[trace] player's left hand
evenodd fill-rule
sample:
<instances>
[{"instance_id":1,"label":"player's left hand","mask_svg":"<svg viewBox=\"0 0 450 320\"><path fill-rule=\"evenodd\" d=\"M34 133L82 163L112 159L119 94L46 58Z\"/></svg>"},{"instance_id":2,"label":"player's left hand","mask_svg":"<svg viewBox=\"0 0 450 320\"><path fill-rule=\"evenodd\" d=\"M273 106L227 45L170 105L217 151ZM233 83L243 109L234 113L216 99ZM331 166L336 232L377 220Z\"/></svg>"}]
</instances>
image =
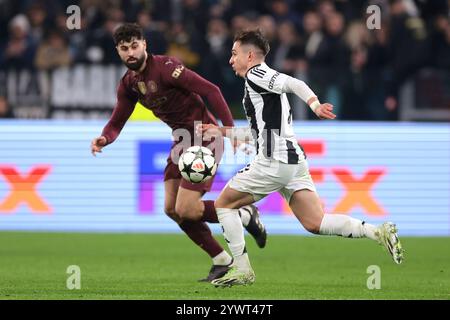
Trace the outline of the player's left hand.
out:
<instances>
[{"instance_id":1,"label":"player's left hand","mask_svg":"<svg viewBox=\"0 0 450 320\"><path fill-rule=\"evenodd\" d=\"M240 142L237 146L237 148L236 149L242 152L246 155L250 155L254 153L254 151L255 151L253 146L245 142Z\"/></svg>"},{"instance_id":2,"label":"player's left hand","mask_svg":"<svg viewBox=\"0 0 450 320\"><path fill-rule=\"evenodd\" d=\"M236 154L238 150L239 151L243 152L244 154L249 155L253 153L253 150L251 146L247 143L243 141L235 139L230 139L231 147L232 145L233 154Z\"/></svg>"},{"instance_id":3,"label":"player's left hand","mask_svg":"<svg viewBox=\"0 0 450 320\"><path fill-rule=\"evenodd\" d=\"M332 111L334 106L328 103L323 103L325 104L322 104L315 109L315 114L321 119L335 119L336 117L336 116Z\"/></svg>"}]
</instances>

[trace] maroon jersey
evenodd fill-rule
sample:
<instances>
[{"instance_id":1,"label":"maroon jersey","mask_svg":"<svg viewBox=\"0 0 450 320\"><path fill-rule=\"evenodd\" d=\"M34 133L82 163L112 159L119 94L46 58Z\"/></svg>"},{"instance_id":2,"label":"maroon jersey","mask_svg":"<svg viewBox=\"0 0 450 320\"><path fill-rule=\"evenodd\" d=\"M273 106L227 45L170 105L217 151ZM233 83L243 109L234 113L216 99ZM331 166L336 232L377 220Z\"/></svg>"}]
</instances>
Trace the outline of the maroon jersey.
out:
<instances>
[{"instance_id":1,"label":"maroon jersey","mask_svg":"<svg viewBox=\"0 0 450 320\"><path fill-rule=\"evenodd\" d=\"M218 87L187 68L177 59L172 57L148 54L145 69L140 74L129 69L121 80L117 92L117 104L109 121L103 130L102 135L106 137L108 144L112 143L117 137L134 109L135 105L138 101L173 129L184 128L194 133L194 121L217 124L216 119L206 107L201 96L207 99L212 110L221 120L224 126L233 126L233 119L228 107Z\"/></svg>"}]
</instances>

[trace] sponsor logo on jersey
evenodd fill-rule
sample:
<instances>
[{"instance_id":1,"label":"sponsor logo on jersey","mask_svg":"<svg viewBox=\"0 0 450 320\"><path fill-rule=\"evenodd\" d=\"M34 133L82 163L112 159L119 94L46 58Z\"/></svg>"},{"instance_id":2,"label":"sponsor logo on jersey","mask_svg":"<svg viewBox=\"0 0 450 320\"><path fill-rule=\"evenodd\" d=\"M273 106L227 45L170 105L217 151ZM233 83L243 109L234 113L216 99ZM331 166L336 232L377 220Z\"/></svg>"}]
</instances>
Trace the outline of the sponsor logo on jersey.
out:
<instances>
[{"instance_id":1,"label":"sponsor logo on jersey","mask_svg":"<svg viewBox=\"0 0 450 320\"><path fill-rule=\"evenodd\" d=\"M172 77L176 79L178 79L181 74L183 71L185 67L182 65L180 65L176 67L172 74Z\"/></svg>"},{"instance_id":2,"label":"sponsor logo on jersey","mask_svg":"<svg viewBox=\"0 0 450 320\"><path fill-rule=\"evenodd\" d=\"M268 84L269 89L271 89L272 91L274 84L274 83L276 79L279 75L281 73L277 72L272 76L272 77L269 82L269 86Z\"/></svg>"}]
</instances>

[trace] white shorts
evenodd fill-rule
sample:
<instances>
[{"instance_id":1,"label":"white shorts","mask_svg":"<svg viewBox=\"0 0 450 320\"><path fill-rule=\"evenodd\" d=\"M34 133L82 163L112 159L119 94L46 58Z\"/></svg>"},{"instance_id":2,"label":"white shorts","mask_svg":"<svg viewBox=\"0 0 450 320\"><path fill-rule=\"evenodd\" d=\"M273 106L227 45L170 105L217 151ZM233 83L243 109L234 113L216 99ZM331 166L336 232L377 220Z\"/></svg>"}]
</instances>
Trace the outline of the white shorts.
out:
<instances>
[{"instance_id":1,"label":"white shorts","mask_svg":"<svg viewBox=\"0 0 450 320\"><path fill-rule=\"evenodd\" d=\"M289 203L291 197L294 192L299 190L306 189L316 192L314 184L310 174L307 162L305 160L297 164L287 164L276 160L260 158L256 158L242 170L241 170L228 182L227 186L238 191L252 194L256 202L273 192L279 192L286 200Z\"/></svg>"}]
</instances>

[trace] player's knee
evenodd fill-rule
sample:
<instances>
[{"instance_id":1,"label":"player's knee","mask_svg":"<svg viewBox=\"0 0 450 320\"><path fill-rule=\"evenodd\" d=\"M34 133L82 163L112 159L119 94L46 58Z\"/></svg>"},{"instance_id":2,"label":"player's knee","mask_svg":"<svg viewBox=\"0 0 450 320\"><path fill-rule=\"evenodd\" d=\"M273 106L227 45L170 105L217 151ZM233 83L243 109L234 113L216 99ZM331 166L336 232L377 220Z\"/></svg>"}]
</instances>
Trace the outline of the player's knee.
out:
<instances>
[{"instance_id":1,"label":"player's knee","mask_svg":"<svg viewBox=\"0 0 450 320\"><path fill-rule=\"evenodd\" d=\"M181 219L195 220L199 220L201 218L202 214L201 210L195 205L195 201L190 203L182 202L177 202L175 208L175 210Z\"/></svg>"},{"instance_id":2,"label":"player's knee","mask_svg":"<svg viewBox=\"0 0 450 320\"><path fill-rule=\"evenodd\" d=\"M226 199L218 198L214 203L215 208L237 208L241 207L241 206L234 202L228 201Z\"/></svg>"},{"instance_id":3,"label":"player's knee","mask_svg":"<svg viewBox=\"0 0 450 320\"><path fill-rule=\"evenodd\" d=\"M179 215L176 212L175 207L171 206L165 206L164 209L165 214L170 217L170 218L178 223L181 219Z\"/></svg>"},{"instance_id":4,"label":"player's knee","mask_svg":"<svg viewBox=\"0 0 450 320\"><path fill-rule=\"evenodd\" d=\"M223 208L224 206L224 202L219 199L216 199L214 203L215 208Z\"/></svg>"},{"instance_id":5,"label":"player's knee","mask_svg":"<svg viewBox=\"0 0 450 320\"><path fill-rule=\"evenodd\" d=\"M320 223L310 222L306 222L304 223L303 224L304 228L309 232L315 234L319 234L320 230Z\"/></svg>"}]
</instances>

